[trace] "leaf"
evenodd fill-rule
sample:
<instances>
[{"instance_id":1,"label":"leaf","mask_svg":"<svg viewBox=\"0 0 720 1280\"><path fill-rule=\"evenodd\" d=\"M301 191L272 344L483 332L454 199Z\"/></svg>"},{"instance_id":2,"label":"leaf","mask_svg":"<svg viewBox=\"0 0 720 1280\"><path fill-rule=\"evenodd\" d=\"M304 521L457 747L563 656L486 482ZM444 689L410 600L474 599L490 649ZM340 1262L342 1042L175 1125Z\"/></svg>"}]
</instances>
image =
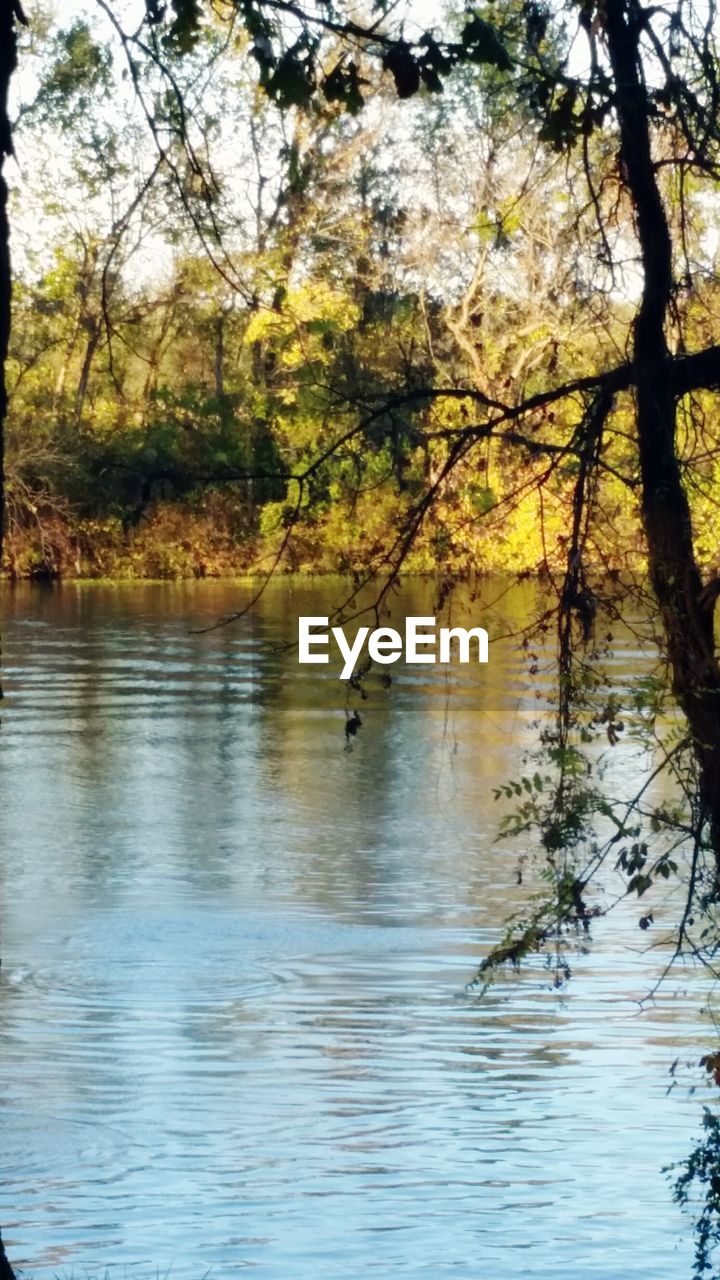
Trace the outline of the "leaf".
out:
<instances>
[{"instance_id":1,"label":"leaf","mask_svg":"<svg viewBox=\"0 0 720 1280\"><path fill-rule=\"evenodd\" d=\"M383 65L393 76L398 97L404 99L412 97L418 90L420 86L420 67L407 42L400 41L388 50L383 59Z\"/></svg>"},{"instance_id":2,"label":"leaf","mask_svg":"<svg viewBox=\"0 0 720 1280\"><path fill-rule=\"evenodd\" d=\"M423 65L420 70L421 77L423 82L430 92L437 93L443 92L443 84L435 68L427 65Z\"/></svg>"},{"instance_id":3,"label":"leaf","mask_svg":"<svg viewBox=\"0 0 720 1280\"><path fill-rule=\"evenodd\" d=\"M175 15L165 42L172 45L179 53L186 53L192 51L199 37L201 12L199 0L171 0L172 10Z\"/></svg>"},{"instance_id":4,"label":"leaf","mask_svg":"<svg viewBox=\"0 0 720 1280\"><path fill-rule=\"evenodd\" d=\"M462 30L460 39L466 59L475 63L492 65L502 70L508 71L512 69L511 59L493 27L478 15L474 15Z\"/></svg>"},{"instance_id":5,"label":"leaf","mask_svg":"<svg viewBox=\"0 0 720 1280\"><path fill-rule=\"evenodd\" d=\"M452 60L430 33L425 33L418 43L424 50L419 60L421 78L426 87L430 92L437 93L443 92L442 76L448 73L452 67Z\"/></svg>"},{"instance_id":6,"label":"leaf","mask_svg":"<svg viewBox=\"0 0 720 1280\"><path fill-rule=\"evenodd\" d=\"M540 43L544 40L549 20L549 13L545 6L536 2L536 0L530 0L530 2L523 5L526 27L526 38L531 49L537 53Z\"/></svg>"},{"instance_id":7,"label":"leaf","mask_svg":"<svg viewBox=\"0 0 720 1280\"><path fill-rule=\"evenodd\" d=\"M557 102L549 111L539 134L542 140L549 143L555 151L560 152L572 145L582 131L582 118L574 113L577 96L576 86L572 85L566 89Z\"/></svg>"},{"instance_id":8,"label":"leaf","mask_svg":"<svg viewBox=\"0 0 720 1280\"><path fill-rule=\"evenodd\" d=\"M356 64L352 60L345 67L340 61L322 82L322 89L327 102L336 102L344 105L351 114L357 114L364 104L364 100L360 85L367 83L359 76Z\"/></svg>"},{"instance_id":9,"label":"leaf","mask_svg":"<svg viewBox=\"0 0 720 1280\"><path fill-rule=\"evenodd\" d=\"M282 106L305 106L312 96L315 86L310 65L300 60L293 48L284 54L266 83L267 93Z\"/></svg>"},{"instance_id":10,"label":"leaf","mask_svg":"<svg viewBox=\"0 0 720 1280\"><path fill-rule=\"evenodd\" d=\"M652 878L648 876L637 874L629 881L628 888L628 893L632 892L636 892L638 897L642 896L646 891L652 887Z\"/></svg>"}]
</instances>

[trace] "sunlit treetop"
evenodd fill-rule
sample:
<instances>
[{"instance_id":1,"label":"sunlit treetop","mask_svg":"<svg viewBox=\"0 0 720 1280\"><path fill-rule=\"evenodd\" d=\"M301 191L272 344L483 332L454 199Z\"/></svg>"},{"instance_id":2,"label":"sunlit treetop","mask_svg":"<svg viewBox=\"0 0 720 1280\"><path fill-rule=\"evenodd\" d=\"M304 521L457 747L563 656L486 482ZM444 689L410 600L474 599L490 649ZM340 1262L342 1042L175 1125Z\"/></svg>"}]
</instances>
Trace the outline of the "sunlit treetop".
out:
<instances>
[{"instance_id":1,"label":"sunlit treetop","mask_svg":"<svg viewBox=\"0 0 720 1280\"><path fill-rule=\"evenodd\" d=\"M496 97L527 111L540 126L540 137L555 150L563 152L612 122L615 109L614 79L607 52L605 0L572 0L559 4L522 0L496 8L491 4L455 9L428 22L427 10L400 13L391 0L375 0L365 10L321 0L306 4L285 0L145 0L148 37L159 56L180 56L192 51L210 21L243 25L264 89L282 107L304 107L316 99L338 104L355 114L372 90L366 72L369 61L380 65L392 78L398 97L407 99L422 91L440 93L448 76L459 66L482 68L495 86ZM697 7L682 0L667 5L643 5L637 0L622 0L618 15L640 52L648 113L658 130L680 139L686 150L673 158L689 167L715 168L720 133L720 85L714 2Z\"/></svg>"},{"instance_id":2,"label":"sunlit treetop","mask_svg":"<svg viewBox=\"0 0 720 1280\"><path fill-rule=\"evenodd\" d=\"M406 36L405 25L393 12L392 22L386 20L395 7L385 0L372 4L366 21L348 14L344 7L325 2L307 6L276 0L242 0L237 4L226 4L212 11L230 21L239 19L249 36L251 53L258 65L262 86L282 106L305 106L319 93L328 102L340 103L353 114L363 106L367 84L359 65L360 55L372 55L392 76L399 98L410 98L423 87L432 92L441 92L443 79L461 62L489 65L509 72L513 64L499 32L491 19L469 10L460 23L457 38L441 40L432 29ZM147 22L169 54L191 51L199 39L210 9L197 0L173 0L169 6L154 0L146 0ZM332 53L328 47L328 36L334 40Z\"/></svg>"}]
</instances>

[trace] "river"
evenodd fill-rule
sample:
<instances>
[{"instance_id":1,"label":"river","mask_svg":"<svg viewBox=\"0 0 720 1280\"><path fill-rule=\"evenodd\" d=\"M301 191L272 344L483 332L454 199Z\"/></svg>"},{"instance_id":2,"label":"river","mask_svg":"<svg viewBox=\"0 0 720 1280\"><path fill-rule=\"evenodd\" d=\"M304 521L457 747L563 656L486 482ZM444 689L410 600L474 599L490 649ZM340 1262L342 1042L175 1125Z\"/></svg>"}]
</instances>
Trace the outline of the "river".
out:
<instances>
[{"instance_id":1,"label":"river","mask_svg":"<svg viewBox=\"0 0 720 1280\"><path fill-rule=\"evenodd\" d=\"M497 984L482 1000L466 985L521 896L515 854L494 839L500 812L491 790L520 771L544 685L510 636L527 616L532 590L487 588L498 603L473 607L494 638L487 667L394 668L391 688L369 679L361 731L346 751L343 688L332 667L301 667L284 647L298 614L323 614L337 600L342 584L277 580L245 621L203 635L196 631L247 598L248 585L221 583L21 587L4 591L6 696L0 735L0 1134L0 1219L9 1255L28 1276L198 1280L249 1271L261 1280L360 1280L360 1276L569 1280L681 1280L690 1273L691 1225L672 1203L665 1166L685 1154L698 1127L700 1102L681 1087L668 1093L671 1061L696 1059L707 1043L698 974L667 982L653 1003L639 1007L665 958L624 918L603 927L562 991L541 970ZM393 603L393 618L431 611L430 588L419 584ZM631 682L640 657L620 638L613 653L620 685ZM637 752L619 743L616 773L643 767Z\"/></svg>"}]
</instances>

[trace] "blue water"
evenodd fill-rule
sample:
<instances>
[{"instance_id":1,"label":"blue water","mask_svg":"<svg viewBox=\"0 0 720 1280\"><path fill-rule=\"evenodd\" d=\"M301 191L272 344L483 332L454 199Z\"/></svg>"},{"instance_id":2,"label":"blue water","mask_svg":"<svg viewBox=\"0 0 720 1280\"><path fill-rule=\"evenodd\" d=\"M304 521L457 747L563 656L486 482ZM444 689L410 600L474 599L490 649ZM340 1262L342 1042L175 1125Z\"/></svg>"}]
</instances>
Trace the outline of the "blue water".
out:
<instances>
[{"instance_id":1,"label":"blue water","mask_svg":"<svg viewBox=\"0 0 720 1280\"><path fill-rule=\"evenodd\" d=\"M495 645L488 668L398 670L390 690L371 681L355 749L345 751L343 690L332 669L303 668L280 646L298 612L324 613L336 587L277 582L249 622L201 636L191 629L238 605L244 588L231 585L23 588L5 594L6 697L0 741L0 935L0 1221L10 1257L31 1277L225 1277L247 1269L263 1280L360 1280L361 1276L668 1280L690 1275L691 1226L672 1203L664 1166L684 1155L698 1127L700 1099L668 1087L671 1061L696 1061L707 1040L699 974L670 980L643 1010L639 1005L665 961L627 916L603 927L564 992L542 970L499 984L482 1000L465 986L521 898L515 854L494 840L499 813L491 789L520 770L544 678L530 679L513 640ZM529 608L527 594L515 592L501 606L508 631ZM397 607L428 612L420 586ZM632 671L636 655L618 645L617 672ZM641 767L631 753L616 768Z\"/></svg>"}]
</instances>

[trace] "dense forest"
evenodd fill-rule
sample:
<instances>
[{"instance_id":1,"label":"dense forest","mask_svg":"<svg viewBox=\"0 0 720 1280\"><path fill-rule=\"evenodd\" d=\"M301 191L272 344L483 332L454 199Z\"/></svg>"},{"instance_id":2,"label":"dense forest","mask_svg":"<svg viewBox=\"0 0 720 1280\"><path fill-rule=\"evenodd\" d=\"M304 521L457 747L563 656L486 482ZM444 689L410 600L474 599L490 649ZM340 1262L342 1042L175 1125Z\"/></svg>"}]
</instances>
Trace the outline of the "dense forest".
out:
<instances>
[{"instance_id":1,"label":"dense forest","mask_svg":"<svg viewBox=\"0 0 720 1280\"><path fill-rule=\"evenodd\" d=\"M248 33L208 21L191 53L175 63L188 119L173 131L172 112L154 139L102 12L60 23L36 9L24 34L15 141L19 174L11 207L16 276L9 370L5 572L12 577L97 576L200 577L263 569L283 550L282 568L352 573L384 557L417 501L441 476L449 437L472 423L478 402L501 405L621 362L639 285L631 211L602 134L568 151L557 112L544 131L528 127L528 105L487 92L488 68L464 67L443 88L402 104L387 72L368 108L356 116L329 95L311 105L268 99L251 58L239 58ZM474 570L561 570L567 559L568 513L580 463L572 439L582 392L553 406L543 400L514 439L488 437L442 483L407 556L407 568L462 576ZM586 563L597 570L642 569L645 554L638 512L638 461L629 392L619 396L605 442ZM694 274L674 343L702 347L717 321L716 239L707 190L676 189L669 171L666 196ZM699 392L686 408L681 440L701 563L713 564L719 454L711 418ZM597 214L582 176L594 165L606 243L597 248ZM151 64L144 89L147 101L164 91Z\"/></svg>"}]
</instances>

